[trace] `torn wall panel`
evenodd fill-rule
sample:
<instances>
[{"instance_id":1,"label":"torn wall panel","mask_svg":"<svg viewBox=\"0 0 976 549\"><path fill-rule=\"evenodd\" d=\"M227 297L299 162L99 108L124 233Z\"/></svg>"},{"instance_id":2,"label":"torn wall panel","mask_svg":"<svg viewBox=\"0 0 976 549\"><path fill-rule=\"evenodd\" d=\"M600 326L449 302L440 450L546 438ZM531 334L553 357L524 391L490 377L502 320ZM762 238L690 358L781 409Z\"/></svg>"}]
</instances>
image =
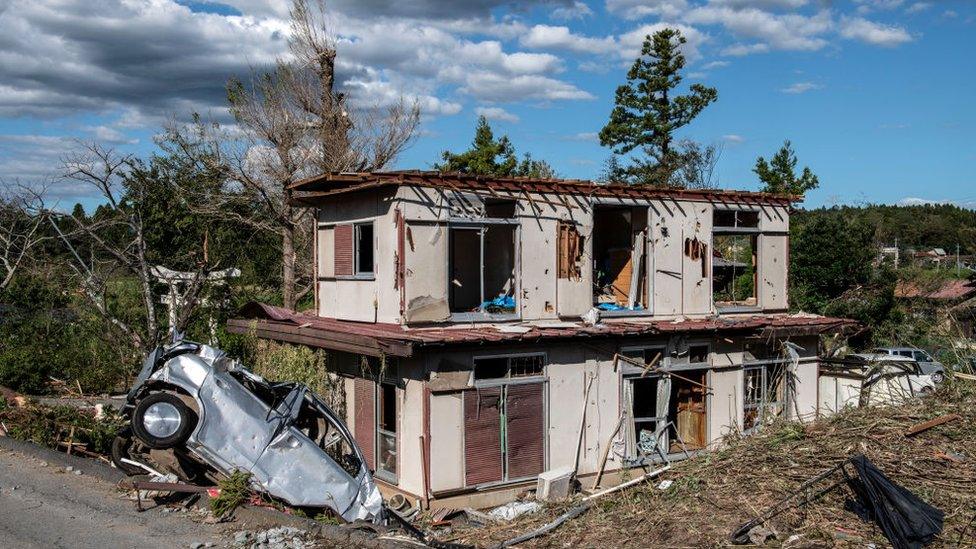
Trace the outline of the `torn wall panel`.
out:
<instances>
[{"instance_id":1,"label":"torn wall panel","mask_svg":"<svg viewBox=\"0 0 976 549\"><path fill-rule=\"evenodd\" d=\"M759 298L761 307L768 310L782 310L788 308L787 286L788 266L787 249L789 236L764 234L759 237L759 261L760 275Z\"/></svg>"},{"instance_id":2,"label":"torn wall panel","mask_svg":"<svg viewBox=\"0 0 976 549\"><path fill-rule=\"evenodd\" d=\"M712 208L709 204L686 203L684 207L686 213L682 225L682 289L683 293L682 314L687 315L709 314L712 308L711 279L710 275L711 259Z\"/></svg>"},{"instance_id":3,"label":"torn wall panel","mask_svg":"<svg viewBox=\"0 0 976 549\"><path fill-rule=\"evenodd\" d=\"M404 314L406 322L434 322L446 320L451 316L448 301L447 244L447 230L445 226L430 224L408 223L405 232L405 301L406 309Z\"/></svg>"}]
</instances>

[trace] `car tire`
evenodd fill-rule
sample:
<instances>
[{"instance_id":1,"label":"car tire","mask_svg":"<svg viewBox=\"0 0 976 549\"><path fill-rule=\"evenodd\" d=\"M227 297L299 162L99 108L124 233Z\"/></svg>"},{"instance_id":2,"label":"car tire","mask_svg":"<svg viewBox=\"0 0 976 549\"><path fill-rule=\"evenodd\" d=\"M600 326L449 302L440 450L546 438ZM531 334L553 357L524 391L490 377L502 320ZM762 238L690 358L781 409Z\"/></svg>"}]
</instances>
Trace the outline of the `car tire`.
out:
<instances>
[{"instance_id":1,"label":"car tire","mask_svg":"<svg viewBox=\"0 0 976 549\"><path fill-rule=\"evenodd\" d=\"M147 446L152 449L168 449L181 445L189 436L196 425L197 419L192 410L177 396L171 393L157 392L149 395L139 401L133 412L131 424L133 433Z\"/></svg>"},{"instance_id":2,"label":"car tire","mask_svg":"<svg viewBox=\"0 0 976 549\"><path fill-rule=\"evenodd\" d=\"M943 383L944 379L944 374L941 372L937 371L932 373L931 376L932 381L936 384L940 384Z\"/></svg>"},{"instance_id":3,"label":"car tire","mask_svg":"<svg viewBox=\"0 0 976 549\"><path fill-rule=\"evenodd\" d=\"M133 444L133 434L131 428L126 427L119 432L113 440L111 447L111 457L112 463L115 467L129 476L144 475L146 471L141 468L122 461L124 459L133 460L130 451Z\"/></svg>"}]
</instances>

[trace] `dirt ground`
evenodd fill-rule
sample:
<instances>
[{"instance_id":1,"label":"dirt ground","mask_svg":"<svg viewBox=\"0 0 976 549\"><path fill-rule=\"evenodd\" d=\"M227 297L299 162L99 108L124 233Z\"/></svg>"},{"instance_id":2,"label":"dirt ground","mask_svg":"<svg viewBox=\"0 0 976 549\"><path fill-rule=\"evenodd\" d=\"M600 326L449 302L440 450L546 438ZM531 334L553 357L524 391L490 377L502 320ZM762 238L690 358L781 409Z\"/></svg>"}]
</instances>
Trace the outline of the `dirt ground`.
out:
<instances>
[{"instance_id":1,"label":"dirt ground","mask_svg":"<svg viewBox=\"0 0 976 549\"><path fill-rule=\"evenodd\" d=\"M855 409L808 425L786 424L770 426L757 436L730 439L724 449L675 464L675 468L649 483L602 498L589 512L520 547L714 547L730 545L730 533L785 495L792 493L806 480L856 454L864 454L889 477L946 513L943 533L930 547L976 546L976 382L950 381L936 394L896 407ZM852 493L843 485L808 505L783 514L769 524L776 537L766 543L786 547L866 547L870 542L881 548L890 545L874 522L864 522L843 506ZM534 529L564 512L572 503L550 507L507 524L453 531L448 539L486 547ZM960 414L960 418L909 437L904 434L909 427L946 414ZM674 482L666 491L657 488L664 478Z\"/></svg>"}]
</instances>

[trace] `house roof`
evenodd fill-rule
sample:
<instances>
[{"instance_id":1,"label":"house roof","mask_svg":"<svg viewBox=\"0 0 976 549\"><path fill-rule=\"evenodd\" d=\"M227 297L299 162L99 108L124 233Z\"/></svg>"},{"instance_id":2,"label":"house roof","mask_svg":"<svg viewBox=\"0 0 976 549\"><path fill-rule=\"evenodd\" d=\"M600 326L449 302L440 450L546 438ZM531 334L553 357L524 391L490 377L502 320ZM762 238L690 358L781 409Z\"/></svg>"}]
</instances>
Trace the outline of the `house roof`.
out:
<instances>
[{"instance_id":1,"label":"house roof","mask_svg":"<svg viewBox=\"0 0 976 549\"><path fill-rule=\"evenodd\" d=\"M952 301L965 299L976 296L976 281L961 279L952 279L933 285L909 281L898 281L894 293L895 297L911 299L925 299L945 301Z\"/></svg>"},{"instance_id":2,"label":"house roof","mask_svg":"<svg viewBox=\"0 0 976 549\"><path fill-rule=\"evenodd\" d=\"M787 206L803 199L797 196L732 190L692 189L665 189L646 186L617 183L602 184L589 180L567 179L549 179L510 177L493 177L456 173L445 173L429 171L388 171L390 172L328 173L296 181L288 186L294 199L301 202L311 202L333 195L383 187L410 185L443 188L462 191L470 191L567 194L600 197L635 198L666 198L699 201L746 203Z\"/></svg>"},{"instance_id":3,"label":"house roof","mask_svg":"<svg viewBox=\"0 0 976 549\"><path fill-rule=\"evenodd\" d=\"M857 324L853 320L805 314L772 314L687 320L615 321L589 326L582 323L552 321L517 324L473 325L413 328L391 323L365 323L319 317L265 304L251 302L241 310L238 318L228 320L228 330L233 333L252 333L262 338L375 356L386 355L409 357L418 349L435 347L548 342L612 337L664 335L678 333L726 333L737 332L763 336L796 335L811 335L832 331L839 331Z\"/></svg>"}]
</instances>

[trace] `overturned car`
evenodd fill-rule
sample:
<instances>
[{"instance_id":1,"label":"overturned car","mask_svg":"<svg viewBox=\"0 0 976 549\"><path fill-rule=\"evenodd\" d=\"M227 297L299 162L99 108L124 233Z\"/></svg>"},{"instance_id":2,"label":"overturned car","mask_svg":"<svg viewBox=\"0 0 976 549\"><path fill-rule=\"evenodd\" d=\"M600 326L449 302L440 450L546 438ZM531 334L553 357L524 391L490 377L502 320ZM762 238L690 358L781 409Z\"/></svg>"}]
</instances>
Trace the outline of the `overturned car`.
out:
<instances>
[{"instance_id":1,"label":"overturned car","mask_svg":"<svg viewBox=\"0 0 976 549\"><path fill-rule=\"evenodd\" d=\"M164 469L192 482L212 481L237 471L249 471L254 487L295 507L328 507L347 521L366 520L378 523L384 521L383 502L362 455L346 426L322 400L301 383L270 383L214 347L192 342L181 342L158 348L149 354L122 410L132 421L113 443L112 458L117 467L132 475Z\"/></svg>"}]
</instances>

